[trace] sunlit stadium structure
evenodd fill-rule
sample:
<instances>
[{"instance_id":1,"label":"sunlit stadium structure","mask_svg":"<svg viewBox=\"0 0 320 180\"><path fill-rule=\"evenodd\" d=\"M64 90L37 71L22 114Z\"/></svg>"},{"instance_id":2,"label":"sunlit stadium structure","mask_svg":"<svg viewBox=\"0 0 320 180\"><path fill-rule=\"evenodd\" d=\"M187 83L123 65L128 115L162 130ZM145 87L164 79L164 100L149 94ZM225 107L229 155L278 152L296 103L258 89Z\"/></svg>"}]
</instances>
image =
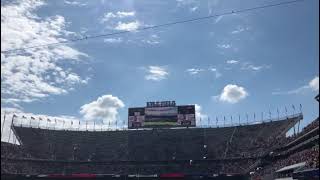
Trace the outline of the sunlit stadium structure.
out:
<instances>
[{"instance_id":1,"label":"sunlit stadium structure","mask_svg":"<svg viewBox=\"0 0 320 180\"><path fill-rule=\"evenodd\" d=\"M273 170L273 163L286 158L297 151L313 148L319 136L319 119L313 122L313 128L306 133L298 135L294 138L286 138L286 133L303 118L302 113L278 119L274 119L264 122L223 127L203 127L148 129L138 129L110 131L86 131L46 129L23 126L16 124L11 127L21 145L15 145L1 142L1 173L3 177L13 174L39 176L75 175L107 177L131 177L138 176L142 177L179 176L197 176L218 177L223 176L240 178L251 175L252 177L263 176L262 170L271 170L274 178L277 169L278 170L288 164L284 164Z\"/></svg>"}]
</instances>

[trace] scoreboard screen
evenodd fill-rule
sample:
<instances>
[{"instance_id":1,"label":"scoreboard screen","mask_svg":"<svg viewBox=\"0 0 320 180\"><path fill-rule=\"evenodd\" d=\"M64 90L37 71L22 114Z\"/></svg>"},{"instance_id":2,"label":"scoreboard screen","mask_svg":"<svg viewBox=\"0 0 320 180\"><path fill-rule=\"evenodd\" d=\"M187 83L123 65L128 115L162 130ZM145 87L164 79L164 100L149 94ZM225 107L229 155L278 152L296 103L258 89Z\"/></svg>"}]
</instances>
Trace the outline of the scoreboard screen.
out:
<instances>
[{"instance_id":1,"label":"scoreboard screen","mask_svg":"<svg viewBox=\"0 0 320 180\"><path fill-rule=\"evenodd\" d=\"M195 106L193 105L176 106L175 101L164 101L160 102L147 102L147 107L128 108L128 128L148 128L153 127L151 128L158 127L184 127L188 126L191 127L195 126Z\"/></svg>"}]
</instances>

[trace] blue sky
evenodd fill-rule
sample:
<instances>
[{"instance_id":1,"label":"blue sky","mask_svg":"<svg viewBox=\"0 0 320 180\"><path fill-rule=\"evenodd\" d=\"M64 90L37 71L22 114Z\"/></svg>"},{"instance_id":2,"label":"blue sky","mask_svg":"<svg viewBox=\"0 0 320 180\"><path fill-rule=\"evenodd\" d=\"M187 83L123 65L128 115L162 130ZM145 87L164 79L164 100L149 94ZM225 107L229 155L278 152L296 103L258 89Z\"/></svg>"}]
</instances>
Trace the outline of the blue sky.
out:
<instances>
[{"instance_id":1,"label":"blue sky","mask_svg":"<svg viewBox=\"0 0 320 180\"><path fill-rule=\"evenodd\" d=\"M117 0L67 1L32 1L4 1L1 5L1 45L1 84L1 111L12 110L27 113L91 120L98 119L105 121L127 120L127 107L144 106L146 101L174 100L179 104L197 104L198 117L216 119L225 116L229 122L231 114L237 117L239 113L244 121L247 112L252 120L254 111L259 119L263 111L268 118L269 109L276 118L277 107L284 116L285 106L292 113L292 103L299 111L299 104L303 105L304 120L303 125L315 119L319 114L319 104L313 99L319 92L319 17L318 0L307 0L287 5L230 15L194 22L144 31L138 31L134 29L180 20L216 14L274 3L276 1L258 0L239 1L205 0L201 1L191 0L149 1ZM126 34L87 40L69 44L25 50L19 54L2 52L11 49L56 42L64 40L99 34L117 32L123 30L132 31Z\"/></svg>"}]
</instances>

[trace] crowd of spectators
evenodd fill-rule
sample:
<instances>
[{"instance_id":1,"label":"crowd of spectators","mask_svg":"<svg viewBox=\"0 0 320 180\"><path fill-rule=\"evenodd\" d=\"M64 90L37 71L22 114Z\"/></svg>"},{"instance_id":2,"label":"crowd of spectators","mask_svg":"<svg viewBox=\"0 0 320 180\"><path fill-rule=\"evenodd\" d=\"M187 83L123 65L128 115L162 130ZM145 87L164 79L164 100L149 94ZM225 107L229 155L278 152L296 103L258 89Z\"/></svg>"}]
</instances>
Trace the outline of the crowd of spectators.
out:
<instances>
[{"instance_id":1,"label":"crowd of spectators","mask_svg":"<svg viewBox=\"0 0 320 180\"><path fill-rule=\"evenodd\" d=\"M1 158L30 158L32 157L25 149L18 145L4 142L1 142Z\"/></svg>"},{"instance_id":2,"label":"crowd of spectators","mask_svg":"<svg viewBox=\"0 0 320 180\"><path fill-rule=\"evenodd\" d=\"M295 140L295 139L299 139L298 138L303 136L304 135L317 128L319 128L319 118L317 118L317 119L313 121L301 130L302 131L296 134L293 134L285 139L285 143L284 141L283 143L287 144Z\"/></svg>"},{"instance_id":3,"label":"crowd of spectators","mask_svg":"<svg viewBox=\"0 0 320 180\"><path fill-rule=\"evenodd\" d=\"M28 150L33 157L41 159L94 161L95 160L107 161L114 160L124 160L141 161L152 160L156 161L171 160L202 159L208 159L261 157L269 148L274 146L273 139L279 134L290 124L292 120L285 120L246 126L215 128L163 129L155 130L122 131L102 132L72 131L55 131L43 129L37 129L22 127L14 127L24 144L24 148Z\"/></svg>"},{"instance_id":4,"label":"crowd of spectators","mask_svg":"<svg viewBox=\"0 0 320 180\"><path fill-rule=\"evenodd\" d=\"M153 163L151 162L142 164L140 163L135 164L131 162L129 163L107 163L89 162L83 163L69 162L44 160L27 161L25 160L17 162L13 160L8 159L8 160L1 161L1 173L24 174L34 175L43 174L75 174L80 173L103 174L158 174L173 173L196 174L244 174L249 166L251 166L254 162L254 160L249 159L221 161L215 161L211 162L201 161L194 162L190 164L187 161L167 164L167 163Z\"/></svg>"},{"instance_id":5,"label":"crowd of spectators","mask_svg":"<svg viewBox=\"0 0 320 180\"><path fill-rule=\"evenodd\" d=\"M2 143L1 148L2 172L37 174L42 173L46 174L51 173L136 173L134 172L158 174L157 173L179 172L192 173L190 172L230 173L234 174L247 172L258 159L263 157L274 148L283 145L286 130L295 122L291 119L287 120L244 126L219 128L171 129L130 131L95 132L57 131L19 127L16 130L24 143L23 147L15 145L5 144ZM124 164L119 165L113 164L100 164L96 161L108 161L112 162L119 161L127 162L167 161L167 163L161 164L151 164L148 166L141 164L134 165ZM303 151L295 157L304 157L309 160L313 158L315 162L309 163L312 166L319 166L316 154L308 151ZM284 165L292 163L295 156L291 155L287 161L283 159L277 163L278 168ZM186 163L178 164L183 160L190 160L190 163ZM22 161L15 162L14 159L25 159Z\"/></svg>"},{"instance_id":6,"label":"crowd of spectators","mask_svg":"<svg viewBox=\"0 0 320 180\"><path fill-rule=\"evenodd\" d=\"M316 146L315 147L302 150L292 154L285 158L281 159L280 159L274 163L273 162L273 166L274 170L278 170L284 167L295 164L303 162L306 162L306 167L311 168L319 168L319 148L320 147Z\"/></svg>"},{"instance_id":7,"label":"crowd of spectators","mask_svg":"<svg viewBox=\"0 0 320 180\"><path fill-rule=\"evenodd\" d=\"M273 154L274 159L268 164L258 171L254 172L253 179L258 179L266 175L274 174L278 170L284 167L292 165L299 163L305 162L306 164L303 168L310 169L319 169L319 143L310 141L312 142L309 143L314 144L311 149L309 145L304 143L309 140L308 139L312 138L317 135L318 135L319 131L311 134L309 132L313 131L315 129L319 128L319 117L304 128L302 130L299 134L291 136L286 138L282 138L275 142L279 143L278 144L282 145L282 149ZM300 143L305 144L298 149L290 151L286 145L291 142L295 142L291 146L292 149L296 149L293 147L298 146L302 144ZM303 136L308 133L307 138L303 138L302 141L296 142L296 140ZM278 153L282 155L278 156Z\"/></svg>"}]
</instances>

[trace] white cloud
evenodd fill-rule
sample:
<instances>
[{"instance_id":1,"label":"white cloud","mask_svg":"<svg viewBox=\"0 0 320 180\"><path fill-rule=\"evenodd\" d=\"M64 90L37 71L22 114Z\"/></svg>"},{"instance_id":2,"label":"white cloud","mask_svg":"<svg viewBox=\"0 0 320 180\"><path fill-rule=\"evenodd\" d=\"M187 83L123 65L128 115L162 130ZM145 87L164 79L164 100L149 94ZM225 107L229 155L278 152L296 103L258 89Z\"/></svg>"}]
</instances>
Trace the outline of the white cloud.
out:
<instances>
[{"instance_id":1,"label":"white cloud","mask_svg":"<svg viewBox=\"0 0 320 180\"><path fill-rule=\"evenodd\" d=\"M244 70L259 71L265 69L270 69L271 67L271 65L255 65L251 63L247 62L245 62L244 64L243 62L241 69Z\"/></svg>"},{"instance_id":2,"label":"white cloud","mask_svg":"<svg viewBox=\"0 0 320 180\"><path fill-rule=\"evenodd\" d=\"M142 42L145 43L152 45L155 45L160 43L160 39L158 35L154 34L153 34L147 39L143 39Z\"/></svg>"},{"instance_id":3,"label":"white cloud","mask_svg":"<svg viewBox=\"0 0 320 180\"><path fill-rule=\"evenodd\" d=\"M109 43L119 43L123 42L123 39L121 38L106 38L105 37L104 42Z\"/></svg>"},{"instance_id":4,"label":"white cloud","mask_svg":"<svg viewBox=\"0 0 320 180\"><path fill-rule=\"evenodd\" d=\"M90 103L86 104L81 107L80 112L83 115L84 119L92 121L95 120L102 120L105 124L109 123L114 124L115 122L118 118L118 111L119 109L124 107L125 106L123 102L117 97L112 95L103 95L96 100Z\"/></svg>"},{"instance_id":5,"label":"white cloud","mask_svg":"<svg viewBox=\"0 0 320 180\"><path fill-rule=\"evenodd\" d=\"M204 125L208 117L208 115L207 115L202 112L202 108L199 104L195 104L196 118L196 124L202 126L200 125Z\"/></svg>"},{"instance_id":6,"label":"white cloud","mask_svg":"<svg viewBox=\"0 0 320 180\"><path fill-rule=\"evenodd\" d=\"M41 99L50 95L56 95L68 93L68 90L76 84L80 84L84 82L79 75L72 71L72 69L67 69L60 65L62 63L67 64L74 61L79 61L84 57L88 56L66 44L62 44L48 47L44 46L36 48L22 50L14 52L5 52L12 49L27 47L51 43L55 43L66 40L65 37L73 33L66 30L66 23L64 17L59 15L45 18L38 17L34 10L46 4L42 1L32 0L34 1L19 1L19 3L9 4L1 6L1 24L2 28L1 35L1 90L2 102L16 104L20 102L30 102Z\"/></svg>"},{"instance_id":7,"label":"white cloud","mask_svg":"<svg viewBox=\"0 0 320 180\"><path fill-rule=\"evenodd\" d=\"M299 94L304 93L311 87L307 86L301 86L303 87L299 87L299 88L287 91L280 91L272 92L272 95L284 95Z\"/></svg>"},{"instance_id":8,"label":"white cloud","mask_svg":"<svg viewBox=\"0 0 320 180\"><path fill-rule=\"evenodd\" d=\"M215 77L218 78L222 76L222 74L217 70L219 69L213 68L209 68L209 70L215 73Z\"/></svg>"},{"instance_id":9,"label":"white cloud","mask_svg":"<svg viewBox=\"0 0 320 180\"><path fill-rule=\"evenodd\" d=\"M106 29L110 30L127 31L135 32L139 29L143 27L149 27L153 25L149 24L146 24L138 19L137 17L136 19L136 12L134 11L120 11L116 12L111 12L105 13L101 19L100 18L100 23L104 25ZM158 35L153 33L154 34L146 35L140 35L136 34L135 36L128 36L120 38L108 38L104 39L104 42L109 43L132 43L142 45L140 44L156 45L161 43L162 42L159 37Z\"/></svg>"},{"instance_id":10,"label":"white cloud","mask_svg":"<svg viewBox=\"0 0 320 180\"><path fill-rule=\"evenodd\" d=\"M194 12L199 8L196 6L191 8L190 9L191 12Z\"/></svg>"},{"instance_id":11,"label":"white cloud","mask_svg":"<svg viewBox=\"0 0 320 180\"><path fill-rule=\"evenodd\" d=\"M240 62L236 60L229 60L228 59L227 64L238 64Z\"/></svg>"},{"instance_id":12,"label":"white cloud","mask_svg":"<svg viewBox=\"0 0 320 180\"><path fill-rule=\"evenodd\" d=\"M133 11L129 12L117 12L118 17L123 18L124 17L128 17L135 16L135 12Z\"/></svg>"},{"instance_id":13,"label":"white cloud","mask_svg":"<svg viewBox=\"0 0 320 180\"><path fill-rule=\"evenodd\" d=\"M319 77L317 76L311 80L308 84L298 88L292 90L286 91L280 91L272 92L272 95L287 95L298 94L302 94L307 92L311 90L314 91L318 92L319 90Z\"/></svg>"},{"instance_id":14,"label":"white cloud","mask_svg":"<svg viewBox=\"0 0 320 180\"><path fill-rule=\"evenodd\" d=\"M101 22L106 22L112 19L116 19L117 17L117 19L122 18L134 17L135 16L135 12L133 11L123 12L125 11L119 11L115 13L111 12L105 13L102 19L101 18Z\"/></svg>"},{"instance_id":15,"label":"white cloud","mask_svg":"<svg viewBox=\"0 0 320 180\"><path fill-rule=\"evenodd\" d=\"M314 91L319 91L319 76L317 76L309 82L309 87Z\"/></svg>"},{"instance_id":16,"label":"white cloud","mask_svg":"<svg viewBox=\"0 0 320 180\"><path fill-rule=\"evenodd\" d=\"M204 69L196 68L192 68L185 70L191 75L195 75L199 73L204 71Z\"/></svg>"},{"instance_id":17,"label":"white cloud","mask_svg":"<svg viewBox=\"0 0 320 180\"><path fill-rule=\"evenodd\" d=\"M178 7L189 6L193 6L193 8L196 4L200 3L195 0L176 0L177 4Z\"/></svg>"},{"instance_id":18,"label":"white cloud","mask_svg":"<svg viewBox=\"0 0 320 180\"><path fill-rule=\"evenodd\" d=\"M220 48L227 49L231 48L231 45L229 44L218 44L217 46Z\"/></svg>"},{"instance_id":19,"label":"white cloud","mask_svg":"<svg viewBox=\"0 0 320 180\"><path fill-rule=\"evenodd\" d=\"M147 80L159 81L167 78L169 74L166 68L165 67L155 66L149 66L147 70L148 74L145 77L146 81Z\"/></svg>"},{"instance_id":20,"label":"white cloud","mask_svg":"<svg viewBox=\"0 0 320 180\"><path fill-rule=\"evenodd\" d=\"M69 1L65 0L64 3L69 5L78 6L85 6L88 4L84 3L81 3L77 1Z\"/></svg>"},{"instance_id":21,"label":"white cloud","mask_svg":"<svg viewBox=\"0 0 320 180\"><path fill-rule=\"evenodd\" d=\"M118 117L118 110L124 107L124 103L117 97L110 95L103 95L96 100L90 103L86 104L81 107L80 112L83 116L83 118L78 118L74 116L64 115L53 116L51 115L28 113L20 109L9 107L1 107L1 124L3 132L1 132L2 136L2 141L8 142L10 136L10 143L18 142L16 138L14 137L10 127L11 127L12 119L14 124L20 126L26 126L39 127L43 129L53 129L60 130L64 129L75 130L85 130L102 129L106 130L106 129L124 127L125 124L119 122L117 127L114 124ZM13 117L14 114L17 117Z\"/></svg>"},{"instance_id":22,"label":"white cloud","mask_svg":"<svg viewBox=\"0 0 320 180\"><path fill-rule=\"evenodd\" d=\"M216 99L217 99L222 102L225 102L233 104L239 102L239 101L244 99L248 96L248 92L246 91L244 87L243 87L237 85L229 84L227 85L226 85L220 95L216 96L213 97Z\"/></svg>"},{"instance_id":23,"label":"white cloud","mask_svg":"<svg viewBox=\"0 0 320 180\"><path fill-rule=\"evenodd\" d=\"M245 27L238 26L235 31L234 29L231 33L232 34L236 34L240 33L244 31L246 31L250 29L249 27L243 28Z\"/></svg>"},{"instance_id":24,"label":"white cloud","mask_svg":"<svg viewBox=\"0 0 320 180\"><path fill-rule=\"evenodd\" d=\"M129 31L133 31L138 29L141 25L142 24L138 21L134 21L132 22L125 23L121 22L118 22L117 26L115 28L116 30Z\"/></svg>"}]
</instances>

